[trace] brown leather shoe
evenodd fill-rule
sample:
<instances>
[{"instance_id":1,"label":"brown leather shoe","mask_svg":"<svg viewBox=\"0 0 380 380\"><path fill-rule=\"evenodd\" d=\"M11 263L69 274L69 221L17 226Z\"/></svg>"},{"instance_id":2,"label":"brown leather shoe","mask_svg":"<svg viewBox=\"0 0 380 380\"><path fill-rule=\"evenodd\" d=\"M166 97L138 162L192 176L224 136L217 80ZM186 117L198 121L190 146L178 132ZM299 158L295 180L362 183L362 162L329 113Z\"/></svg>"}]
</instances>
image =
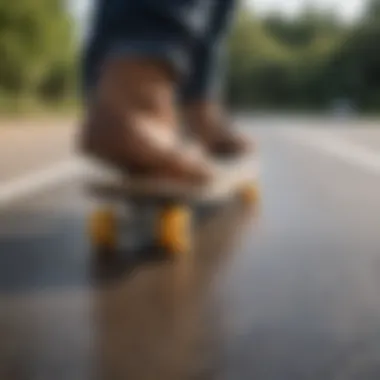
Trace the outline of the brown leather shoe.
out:
<instances>
[{"instance_id":1,"label":"brown leather shoe","mask_svg":"<svg viewBox=\"0 0 380 380\"><path fill-rule=\"evenodd\" d=\"M230 127L229 122L218 104L204 101L194 102L185 106L184 111L185 124L186 124L190 134L198 140L210 154L221 157L237 156L253 150L253 142L247 137L239 134Z\"/></svg>"},{"instance_id":2,"label":"brown leather shoe","mask_svg":"<svg viewBox=\"0 0 380 380\"><path fill-rule=\"evenodd\" d=\"M102 161L132 175L149 175L160 176L192 183L203 183L211 179L211 165L204 153L184 147L178 132L178 120L175 111L175 77L163 63L149 60L119 58L108 62L104 68L93 100L89 107L87 116L83 128L81 140L81 150L86 154Z\"/></svg>"}]
</instances>

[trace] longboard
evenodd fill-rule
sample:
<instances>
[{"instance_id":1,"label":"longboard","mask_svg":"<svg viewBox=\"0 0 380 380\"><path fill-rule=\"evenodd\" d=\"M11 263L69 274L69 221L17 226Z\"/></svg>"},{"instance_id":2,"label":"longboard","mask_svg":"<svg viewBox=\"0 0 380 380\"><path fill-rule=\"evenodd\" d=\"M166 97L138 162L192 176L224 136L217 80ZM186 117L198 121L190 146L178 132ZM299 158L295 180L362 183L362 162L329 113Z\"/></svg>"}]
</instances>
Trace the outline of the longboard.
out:
<instances>
[{"instance_id":1,"label":"longboard","mask_svg":"<svg viewBox=\"0 0 380 380\"><path fill-rule=\"evenodd\" d=\"M117 246L120 235L118 231L118 210L128 208L133 210L128 228L133 231L134 236L141 235L139 240L154 241L154 245L159 247L169 254L190 250L191 244L191 227L195 207L222 204L230 200L237 200L246 204L251 204L256 202L258 198L258 185L259 167L257 157L253 155L249 155L240 158L215 162L215 179L209 184L205 186L191 186L178 182L146 177L136 178L122 178L118 175L106 177L99 177L89 181L87 188L90 195L96 198L106 207L97 208L90 218L90 236L92 244L97 248L108 248L112 250ZM115 204L116 208L108 205Z\"/></svg>"}]
</instances>

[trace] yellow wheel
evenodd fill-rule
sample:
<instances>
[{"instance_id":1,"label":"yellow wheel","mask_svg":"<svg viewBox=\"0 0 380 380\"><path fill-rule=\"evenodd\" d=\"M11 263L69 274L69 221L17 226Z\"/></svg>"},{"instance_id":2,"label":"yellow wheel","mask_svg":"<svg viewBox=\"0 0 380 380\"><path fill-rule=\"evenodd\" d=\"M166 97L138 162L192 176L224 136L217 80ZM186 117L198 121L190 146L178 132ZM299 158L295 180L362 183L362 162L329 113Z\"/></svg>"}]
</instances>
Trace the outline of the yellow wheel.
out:
<instances>
[{"instance_id":1,"label":"yellow wheel","mask_svg":"<svg viewBox=\"0 0 380 380\"><path fill-rule=\"evenodd\" d=\"M176 206L173 206L164 208L159 217L157 228L157 237L159 246L169 253L169 254L184 253L188 252L191 248L191 212L188 207Z\"/></svg>"},{"instance_id":2,"label":"yellow wheel","mask_svg":"<svg viewBox=\"0 0 380 380\"><path fill-rule=\"evenodd\" d=\"M240 188L239 195L239 199L245 204L252 204L256 203L259 199L259 190L258 183L256 182L250 182L252 183L245 184Z\"/></svg>"},{"instance_id":3,"label":"yellow wheel","mask_svg":"<svg viewBox=\"0 0 380 380\"><path fill-rule=\"evenodd\" d=\"M92 246L97 249L107 249L112 250L116 248L117 239L117 235L116 216L112 209L105 208L103 209L97 210L90 215L89 221L89 234Z\"/></svg>"}]
</instances>

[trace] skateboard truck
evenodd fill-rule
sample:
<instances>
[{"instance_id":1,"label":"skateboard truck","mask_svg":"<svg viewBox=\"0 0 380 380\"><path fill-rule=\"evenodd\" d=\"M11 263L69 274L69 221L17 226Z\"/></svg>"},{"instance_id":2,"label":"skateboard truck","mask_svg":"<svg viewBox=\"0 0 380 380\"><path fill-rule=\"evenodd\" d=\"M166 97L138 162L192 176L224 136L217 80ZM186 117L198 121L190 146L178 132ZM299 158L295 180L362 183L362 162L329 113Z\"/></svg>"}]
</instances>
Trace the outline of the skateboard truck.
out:
<instances>
[{"instance_id":1,"label":"skateboard truck","mask_svg":"<svg viewBox=\"0 0 380 380\"><path fill-rule=\"evenodd\" d=\"M142 249L146 246L158 248L170 257L192 251L193 229L195 218L194 206L213 206L225 203L227 199L236 199L243 205L257 204L259 193L257 182L257 168L255 163L246 159L235 163L221 166L220 180L202 189L183 188L155 179L136 179L121 182L109 181L99 181L91 183L89 189L94 196L105 201L103 205L95 209L89 217L89 236L91 244L97 251L112 253L121 247L133 251Z\"/></svg>"}]
</instances>

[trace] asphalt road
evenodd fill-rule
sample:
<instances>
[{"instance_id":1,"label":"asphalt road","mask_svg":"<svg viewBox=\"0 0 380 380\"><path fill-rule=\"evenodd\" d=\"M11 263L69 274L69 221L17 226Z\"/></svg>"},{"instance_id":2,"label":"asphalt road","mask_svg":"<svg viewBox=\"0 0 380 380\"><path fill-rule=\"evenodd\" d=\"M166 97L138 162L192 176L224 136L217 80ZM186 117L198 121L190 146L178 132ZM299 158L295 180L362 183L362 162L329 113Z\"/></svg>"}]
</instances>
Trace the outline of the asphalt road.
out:
<instances>
[{"instance_id":1,"label":"asphalt road","mask_svg":"<svg viewBox=\"0 0 380 380\"><path fill-rule=\"evenodd\" d=\"M202 222L198 227L195 253L174 262L120 262L116 267L106 268L94 261L85 234L86 215L93 205L83 192L80 178L42 191L28 199L18 201L0 210L0 380L166 379L269 380L377 380L380 376L380 159L376 151L380 134L373 129L332 128L331 122L317 122L302 131L289 127L289 123L278 129L276 120L253 132L258 136L262 163L262 200L259 208L251 210L230 207ZM245 120L248 128L252 122Z\"/></svg>"}]
</instances>

